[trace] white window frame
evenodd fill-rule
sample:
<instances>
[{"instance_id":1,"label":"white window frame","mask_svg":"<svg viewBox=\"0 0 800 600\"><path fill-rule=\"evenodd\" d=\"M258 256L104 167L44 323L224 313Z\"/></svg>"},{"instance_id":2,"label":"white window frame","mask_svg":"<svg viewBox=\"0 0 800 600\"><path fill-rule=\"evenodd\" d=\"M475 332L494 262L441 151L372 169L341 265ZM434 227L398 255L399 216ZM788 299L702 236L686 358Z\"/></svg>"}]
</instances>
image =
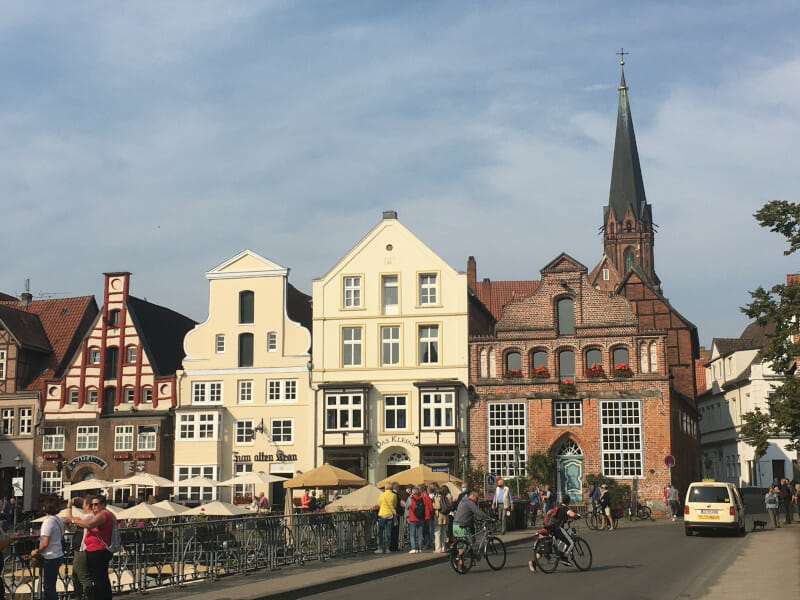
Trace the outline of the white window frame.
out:
<instances>
[{"instance_id":1,"label":"white window frame","mask_svg":"<svg viewBox=\"0 0 800 600\"><path fill-rule=\"evenodd\" d=\"M386 366L396 366L400 364L400 351L401 347L400 332L400 326L394 325L390 326L383 326L380 328L381 332L381 365ZM384 360L386 355L387 350L390 358L388 362Z\"/></svg>"},{"instance_id":2,"label":"white window frame","mask_svg":"<svg viewBox=\"0 0 800 600\"><path fill-rule=\"evenodd\" d=\"M608 268L604 268L603 270L602 268L602 278L605 282L610 280L610 272Z\"/></svg>"},{"instance_id":3,"label":"white window frame","mask_svg":"<svg viewBox=\"0 0 800 600\"><path fill-rule=\"evenodd\" d=\"M439 364L440 360L439 333L439 325L418 325L418 361L420 365L434 365ZM436 355L436 360L430 360L434 351ZM424 360L427 353L428 360Z\"/></svg>"},{"instance_id":4,"label":"white window frame","mask_svg":"<svg viewBox=\"0 0 800 600\"><path fill-rule=\"evenodd\" d=\"M40 492L43 494L58 494L61 492L63 485L61 474L57 471L41 471L41 477Z\"/></svg>"},{"instance_id":5,"label":"white window frame","mask_svg":"<svg viewBox=\"0 0 800 600\"><path fill-rule=\"evenodd\" d=\"M273 444L278 445L290 445L294 443L293 433L294 429L293 425L294 419L288 418L272 418L270 421L270 434ZM276 425L277 427L278 434L276 434Z\"/></svg>"},{"instance_id":6,"label":"white window frame","mask_svg":"<svg viewBox=\"0 0 800 600\"><path fill-rule=\"evenodd\" d=\"M204 477L212 480L216 480L218 472L218 465L176 465L174 468L175 482L195 477ZM216 488L212 487L203 487L198 486L194 487L175 487L177 500L198 501L210 501L215 499L216 495Z\"/></svg>"},{"instance_id":7,"label":"white window frame","mask_svg":"<svg viewBox=\"0 0 800 600\"><path fill-rule=\"evenodd\" d=\"M114 445L114 452L132 452L134 449L134 425L119 425L115 426Z\"/></svg>"},{"instance_id":8,"label":"white window frame","mask_svg":"<svg viewBox=\"0 0 800 600\"><path fill-rule=\"evenodd\" d=\"M57 426L53 427L46 427L45 432L51 428L55 432L50 434L46 433L43 434L42 448L43 452L61 451L65 451L65 428L62 426Z\"/></svg>"},{"instance_id":9,"label":"white window frame","mask_svg":"<svg viewBox=\"0 0 800 600\"><path fill-rule=\"evenodd\" d=\"M94 365L100 365L101 353L100 348L96 347L89 348L88 356L88 360L89 364Z\"/></svg>"},{"instance_id":10,"label":"white window frame","mask_svg":"<svg viewBox=\"0 0 800 600\"><path fill-rule=\"evenodd\" d=\"M215 337L214 348L215 354L223 354L225 351L225 334L216 334Z\"/></svg>"},{"instance_id":11,"label":"white window frame","mask_svg":"<svg viewBox=\"0 0 800 600\"><path fill-rule=\"evenodd\" d=\"M365 398L362 392L357 393L331 394L325 396L325 431L363 431L365 428L364 415ZM353 425L357 414L360 425ZM334 426L329 426L331 422L331 415L335 418ZM346 426L340 425L343 421L342 417L346 418Z\"/></svg>"},{"instance_id":12,"label":"white window frame","mask_svg":"<svg viewBox=\"0 0 800 600\"><path fill-rule=\"evenodd\" d=\"M240 419L235 421L235 434L234 443L237 445L253 445L254 441L254 419Z\"/></svg>"},{"instance_id":13,"label":"white window frame","mask_svg":"<svg viewBox=\"0 0 800 600\"><path fill-rule=\"evenodd\" d=\"M68 399L67 404L78 404L79 400L79 388L73 387L68 389Z\"/></svg>"},{"instance_id":14,"label":"white window frame","mask_svg":"<svg viewBox=\"0 0 800 600\"><path fill-rule=\"evenodd\" d=\"M125 387L123 391L123 402L127 404L133 404L135 397L135 388L131 387Z\"/></svg>"},{"instance_id":15,"label":"white window frame","mask_svg":"<svg viewBox=\"0 0 800 600\"><path fill-rule=\"evenodd\" d=\"M142 387L142 397L139 403L148 404L152 404L153 399L152 396L152 387L148 386Z\"/></svg>"},{"instance_id":16,"label":"white window frame","mask_svg":"<svg viewBox=\"0 0 800 600\"><path fill-rule=\"evenodd\" d=\"M381 306L383 315L397 315L399 312L400 296L400 288L399 275L395 274L387 274L381 276ZM388 302L389 293L394 293L396 302L392 303Z\"/></svg>"},{"instance_id":17,"label":"white window frame","mask_svg":"<svg viewBox=\"0 0 800 600\"><path fill-rule=\"evenodd\" d=\"M273 331L267 332L267 352L276 352L278 347L277 340L277 332Z\"/></svg>"},{"instance_id":18,"label":"white window frame","mask_svg":"<svg viewBox=\"0 0 800 600\"><path fill-rule=\"evenodd\" d=\"M28 407L24 407L19 409L19 435L31 434L32 430L32 421L33 409Z\"/></svg>"},{"instance_id":19,"label":"white window frame","mask_svg":"<svg viewBox=\"0 0 800 600\"><path fill-rule=\"evenodd\" d=\"M269 403L296 402L298 385L297 380L293 379L287 380L267 380L266 387L267 385L266 395L268 404Z\"/></svg>"},{"instance_id":20,"label":"white window frame","mask_svg":"<svg viewBox=\"0 0 800 600\"><path fill-rule=\"evenodd\" d=\"M254 484L238 484L234 486L233 493L234 497L252 497L254 494ZM253 463L243 462L236 462L233 466L233 470L234 476L253 472Z\"/></svg>"},{"instance_id":21,"label":"white window frame","mask_svg":"<svg viewBox=\"0 0 800 600\"><path fill-rule=\"evenodd\" d=\"M359 326L349 326L341 328L341 362L343 367L350 366L361 366L363 363L363 327ZM346 357L349 352L349 359ZM358 359L356 362L356 354Z\"/></svg>"},{"instance_id":22,"label":"white window frame","mask_svg":"<svg viewBox=\"0 0 800 600\"><path fill-rule=\"evenodd\" d=\"M142 451L151 451L155 452L157 450L158 430L158 425L154 424L143 424L137 425L136 434L136 442L137 450ZM153 429L153 431L149 431L146 429Z\"/></svg>"},{"instance_id":23,"label":"white window frame","mask_svg":"<svg viewBox=\"0 0 800 600\"><path fill-rule=\"evenodd\" d=\"M439 301L438 284L439 279L437 273L419 273L418 295L418 302L420 306L431 306L438 305Z\"/></svg>"},{"instance_id":24,"label":"white window frame","mask_svg":"<svg viewBox=\"0 0 800 600\"><path fill-rule=\"evenodd\" d=\"M183 441L217 441L220 434L220 415L213 412L188 412L179 414L177 433L178 437L177 439ZM202 434L211 431L211 436Z\"/></svg>"},{"instance_id":25,"label":"white window frame","mask_svg":"<svg viewBox=\"0 0 800 600\"><path fill-rule=\"evenodd\" d=\"M558 427L567 426L582 426L582 400L553 400L553 424Z\"/></svg>"},{"instance_id":26,"label":"white window frame","mask_svg":"<svg viewBox=\"0 0 800 600\"><path fill-rule=\"evenodd\" d=\"M99 426L78 426L76 432L76 451L97 451L99 448Z\"/></svg>"},{"instance_id":27,"label":"white window frame","mask_svg":"<svg viewBox=\"0 0 800 600\"><path fill-rule=\"evenodd\" d=\"M344 276L342 280L342 287L343 291L342 298L342 306L345 308L361 308L362 304L361 302L362 280L361 276Z\"/></svg>"},{"instance_id":28,"label":"white window frame","mask_svg":"<svg viewBox=\"0 0 800 600\"><path fill-rule=\"evenodd\" d=\"M223 403L223 383L220 381L198 381L192 383L192 394L191 398L192 404L199 404L218 405Z\"/></svg>"},{"instance_id":29,"label":"white window frame","mask_svg":"<svg viewBox=\"0 0 800 600\"><path fill-rule=\"evenodd\" d=\"M138 350L135 345L129 345L126 349L126 363L131 364L135 363L137 359Z\"/></svg>"},{"instance_id":30,"label":"white window frame","mask_svg":"<svg viewBox=\"0 0 800 600\"><path fill-rule=\"evenodd\" d=\"M621 478L642 477L644 473L643 464L643 447L642 408L640 400L624 399L600 400L601 448L601 460L602 472L606 477Z\"/></svg>"},{"instance_id":31,"label":"white window frame","mask_svg":"<svg viewBox=\"0 0 800 600\"><path fill-rule=\"evenodd\" d=\"M0 434L8 436L13 436L15 432L15 408L5 408L0 411Z\"/></svg>"},{"instance_id":32,"label":"white window frame","mask_svg":"<svg viewBox=\"0 0 800 600\"><path fill-rule=\"evenodd\" d=\"M390 395L384 396L384 413L383 426L385 431L403 431L409 429L409 413L408 396L404 394ZM398 425L401 415L404 422L402 426ZM394 426L389 426L390 416L394 423Z\"/></svg>"},{"instance_id":33,"label":"white window frame","mask_svg":"<svg viewBox=\"0 0 800 600\"><path fill-rule=\"evenodd\" d=\"M420 428L427 431L440 430L454 430L456 426L456 391L420 391L420 397L421 419Z\"/></svg>"},{"instance_id":34,"label":"white window frame","mask_svg":"<svg viewBox=\"0 0 800 600\"><path fill-rule=\"evenodd\" d=\"M524 460L527 455L527 414L525 402L490 402L487 407L487 432L488 468L490 472L507 477L516 477L524 468Z\"/></svg>"},{"instance_id":35,"label":"white window frame","mask_svg":"<svg viewBox=\"0 0 800 600\"><path fill-rule=\"evenodd\" d=\"M239 404L251 404L253 401L253 380L238 380L237 385L237 398Z\"/></svg>"}]
</instances>

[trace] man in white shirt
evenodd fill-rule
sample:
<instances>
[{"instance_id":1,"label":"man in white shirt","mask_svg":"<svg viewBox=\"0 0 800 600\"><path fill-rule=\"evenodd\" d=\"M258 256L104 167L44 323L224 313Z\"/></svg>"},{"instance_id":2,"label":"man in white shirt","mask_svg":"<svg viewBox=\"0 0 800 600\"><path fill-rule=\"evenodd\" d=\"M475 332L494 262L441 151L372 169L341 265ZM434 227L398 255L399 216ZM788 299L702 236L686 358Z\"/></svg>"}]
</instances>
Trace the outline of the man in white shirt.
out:
<instances>
[{"instance_id":1,"label":"man in white shirt","mask_svg":"<svg viewBox=\"0 0 800 600\"><path fill-rule=\"evenodd\" d=\"M513 500L511 496L511 490L504 486L504 481L502 478L498 478L495 492L492 504L492 509L498 509L498 514L500 526L500 534L506 534L506 518L510 513L513 508Z\"/></svg>"}]
</instances>

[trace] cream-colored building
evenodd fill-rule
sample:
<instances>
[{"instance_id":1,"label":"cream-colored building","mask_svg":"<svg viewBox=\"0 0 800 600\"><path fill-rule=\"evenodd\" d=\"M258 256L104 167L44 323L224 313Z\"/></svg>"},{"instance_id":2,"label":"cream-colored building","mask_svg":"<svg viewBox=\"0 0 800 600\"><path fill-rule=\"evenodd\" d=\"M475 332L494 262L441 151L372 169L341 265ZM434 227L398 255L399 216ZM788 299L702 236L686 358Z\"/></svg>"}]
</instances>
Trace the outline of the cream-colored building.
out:
<instances>
[{"instance_id":1,"label":"cream-colored building","mask_svg":"<svg viewBox=\"0 0 800 600\"><path fill-rule=\"evenodd\" d=\"M209 283L209 316L205 322L196 326L185 338L183 370L179 372L179 405L176 411L174 469L174 479L180 480L198 476L221 480L246 472L259 471L289 477L314 465L313 396L310 387L310 298L288 283L288 269L249 250L245 250L206 273ZM234 497L267 491L272 503L283 503L283 485L271 484L270 488L239 487L233 490ZM176 488L177 499L210 500L217 495L215 488ZM225 488L217 488L223 500L229 495Z\"/></svg>"},{"instance_id":2,"label":"cream-colored building","mask_svg":"<svg viewBox=\"0 0 800 600\"><path fill-rule=\"evenodd\" d=\"M468 363L468 295L466 274L455 271L397 220L396 212L386 211L382 220L323 277L313 281L314 384L317 391L318 459L364 476L373 483L399 470L423 464L445 467L460 475L460 461L466 450Z\"/></svg>"}]
</instances>

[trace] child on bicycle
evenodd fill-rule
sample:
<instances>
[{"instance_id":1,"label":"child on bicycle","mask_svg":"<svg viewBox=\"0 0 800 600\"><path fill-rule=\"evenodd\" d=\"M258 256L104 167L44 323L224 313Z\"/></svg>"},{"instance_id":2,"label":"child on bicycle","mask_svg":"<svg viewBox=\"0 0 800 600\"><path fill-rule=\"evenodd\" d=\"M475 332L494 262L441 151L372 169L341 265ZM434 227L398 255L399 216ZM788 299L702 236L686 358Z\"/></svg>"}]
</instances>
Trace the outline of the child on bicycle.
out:
<instances>
[{"instance_id":1,"label":"child on bicycle","mask_svg":"<svg viewBox=\"0 0 800 600\"><path fill-rule=\"evenodd\" d=\"M554 540L561 540L568 548L572 545L572 540L567 532L562 526L568 519L573 519L578 518L578 514L571 510L568 506L570 499L569 495L565 493L561 499L561 504L558 506L554 515L547 519L547 515L544 523L545 527ZM569 552L565 550L562 555L562 560L565 564L569 564ZM536 572L536 562L533 560L528 562L529 568L532 572ZM536 560L542 557L537 553Z\"/></svg>"}]
</instances>

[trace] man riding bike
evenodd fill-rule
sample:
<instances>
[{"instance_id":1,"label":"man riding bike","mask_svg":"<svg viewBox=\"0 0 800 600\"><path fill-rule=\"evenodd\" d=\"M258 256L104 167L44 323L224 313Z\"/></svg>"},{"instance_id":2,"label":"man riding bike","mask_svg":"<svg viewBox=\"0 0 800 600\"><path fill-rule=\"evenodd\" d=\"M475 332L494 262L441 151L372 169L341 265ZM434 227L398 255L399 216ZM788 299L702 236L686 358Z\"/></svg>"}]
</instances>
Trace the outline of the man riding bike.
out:
<instances>
[{"instance_id":1,"label":"man riding bike","mask_svg":"<svg viewBox=\"0 0 800 600\"><path fill-rule=\"evenodd\" d=\"M488 520L491 518L479 508L477 504L478 498L478 492L472 491L459 502L453 521L453 535L457 538L465 538L471 535L474 531L474 525L476 517L483 520ZM463 553L463 548L459 548L459 554Z\"/></svg>"},{"instance_id":2,"label":"man riding bike","mask_svg":"<svg viewBox=\"0 0 800 600\"><path fill-rule=\"evenodd\" d=\"M561 503L556 510L555 515L550 516L549 520L545 517L545 527L554 540L560 540L565 544L565 548L569 548L572 544L572 540L567 532L562 526L566 522L568 518L577 518L578 514L568 508L570 499L568 494L564 494L561 499ZM532 572L536 572L536 562L532 560L528 562L529 568ZM569 564L569 552L564 551L562 560L565 564ZM540 559L541 555L537 553L536 560Z\"/></svg>"}]
</instances>

